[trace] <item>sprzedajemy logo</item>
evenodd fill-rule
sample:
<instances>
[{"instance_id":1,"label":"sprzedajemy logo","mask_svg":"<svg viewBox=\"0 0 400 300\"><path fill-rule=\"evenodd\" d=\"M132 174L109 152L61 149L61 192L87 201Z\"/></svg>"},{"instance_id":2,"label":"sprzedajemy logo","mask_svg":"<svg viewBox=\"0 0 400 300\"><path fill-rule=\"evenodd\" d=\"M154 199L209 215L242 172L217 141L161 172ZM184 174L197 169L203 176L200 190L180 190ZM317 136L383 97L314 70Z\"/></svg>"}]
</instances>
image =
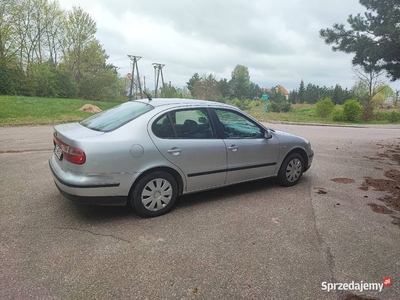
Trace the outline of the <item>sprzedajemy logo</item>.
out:
<instances>
[{"instance_id":1,"label":"sprzedajemy logo","mask_svg":"<svg viewBox=\"0 0 400 300\"><path fill-rule=\"evenodd\" d=\"M345 283L330 283L325 281L321 283L321 289L328 292L333 291L357 291L361 292L366 291L377 291L382 292L384 286L388 287L392 285L392 279L389 277L384 277L381 283L370 283L362 281L358 282L353 281Z\"/></svg>"}]
</instances>

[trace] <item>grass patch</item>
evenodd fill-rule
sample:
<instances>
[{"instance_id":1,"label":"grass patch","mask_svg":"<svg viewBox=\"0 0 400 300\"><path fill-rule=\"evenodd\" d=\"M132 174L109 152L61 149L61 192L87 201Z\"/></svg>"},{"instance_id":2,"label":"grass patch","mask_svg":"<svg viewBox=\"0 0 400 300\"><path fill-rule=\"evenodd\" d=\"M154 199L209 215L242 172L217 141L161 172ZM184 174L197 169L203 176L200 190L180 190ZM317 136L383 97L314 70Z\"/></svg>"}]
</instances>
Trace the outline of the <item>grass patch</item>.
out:
<instances>
[{"instance_id":1,"label":"grass patch","mask_svg":"<svg viewBox=\"0 0 400 300\"><path fill-rule=\"evenodd\" d=\"M105 110L123 102L113 102L93 101L73 99L44 98L13 96L0 96L0 126L17 125L37 125L54 124L78 121L88 117L93 114L86 112L78 111L85 104L92 104L98 106L100 109Z\"/></svg>"},{"instance_id":2,"label":"grass patch","mask_svg":"<svg viewBox=\"0 0 400 300\"><path fill-rule=\"evenodd\" d=\"M283 113L284 112L279 113L267 111L265 118L264 113L263 106L256 106L247 111L248 113L257 119L264 122L273 121L299 122L310 123L332 123L332 119L324 118L317 116L316 111L315 105L307 104L294 104L289 112Z\"/></svg>"},{"instance_id":3,"label":"grass patch","mask_svg":"<svg viewBox=\"0 0 400 300\"><path fill-rule=\"evenodd\" d=\"M39 125L57 124L78 121L89 117L92 113L78 111L85 104L93 104L104 110L123 103L125 101L94 101L74 99L44 98L13 96L0 96L0 126ZM294 104L291 111L284 113L276 113L271 111L267 111L266 118L264 116L263 105L252 106L247 112L258 120L265 122L273 121L284 122L318 123L325 124L364 124L366 123L348 122L334 122L331 117L324 118L320 117L316 114L316 106L311 104ZM393 124L386 120L376 120L368 124ZM376 110L376 112L383 111L383 112L396 111L400 112L400 108L390 110ZM395 123L399 125L400 121Z\"/></svg>"},{"instance_id":4,"label":"grass patch","mask_svg":"<svg viewBox=\"0 0 400 300\"><path fill-rule=\"evenodd\" d=\"M264 114L264 110L262 105L256 106L251 107L247 112L258 120L264 122L276 121L279 122L291 122L308 123L331 124L400 124L400 122L392 123L386 120L375 120L371 122L367 123L359 121L353 122L341 122L333 121L332 116L325 118L319 117L316 112L316 105L310 104L293 104L292 109L288 112L284 113L282 112L278 113L270 111L267 111L266 116ZM383 111L395 111L400 112L400 108L395 108L397 109L385 110ZM342 108L342 105L337 105L334 107ZM381 111L380 109L376 109L375 112Z\"/></svg>"}]
</instances>

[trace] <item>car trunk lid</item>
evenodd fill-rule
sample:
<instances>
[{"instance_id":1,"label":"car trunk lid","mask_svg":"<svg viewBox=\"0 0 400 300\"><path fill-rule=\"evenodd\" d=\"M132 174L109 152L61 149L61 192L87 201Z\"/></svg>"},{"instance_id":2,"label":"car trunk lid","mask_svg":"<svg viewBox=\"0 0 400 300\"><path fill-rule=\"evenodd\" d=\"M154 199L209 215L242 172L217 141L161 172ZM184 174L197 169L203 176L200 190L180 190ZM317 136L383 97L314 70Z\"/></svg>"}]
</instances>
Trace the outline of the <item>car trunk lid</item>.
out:
<instances>
[{"instance_id":1,"label":"car trunk lid","mask_svg":"<svg viewBox=\"0 0 400 300\"><path fill-rule=\"evenodd\" d=\"M65 171L68 169L69 162L63 157L61 149L61 144L65 144L70 146L74 146L74 141L81 139L102 135L104 134L104 132L98 131L93 130L83 126L77 122L71 123L58 125L54 127L54 137L53 139L55 159L60 167Z\"/></svg>"}]
</instances>

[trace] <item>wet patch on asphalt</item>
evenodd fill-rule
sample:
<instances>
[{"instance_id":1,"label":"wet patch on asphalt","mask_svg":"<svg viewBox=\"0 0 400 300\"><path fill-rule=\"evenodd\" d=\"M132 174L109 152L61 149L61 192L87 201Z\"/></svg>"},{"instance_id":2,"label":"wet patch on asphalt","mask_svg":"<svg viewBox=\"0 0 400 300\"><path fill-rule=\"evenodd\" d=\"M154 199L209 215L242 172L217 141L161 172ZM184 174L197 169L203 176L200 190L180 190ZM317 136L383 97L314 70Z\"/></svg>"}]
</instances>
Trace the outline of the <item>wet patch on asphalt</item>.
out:
<instances>
[{"instance_id":1,"label":"wet patch on asphalt","mask_svg":"<svg viewBox=\"0 0 400 300\"><path fill-rule=\"evenodd\" d=\"M355 181L354 179L348 178L332 178L334 179L330 179L333 181L339 183L347 184L354 183Z\"/></svg>"},{"instance_id":2,"label":"wet patch on asphalt","mask_svg":"<svg viewBox=\"0 0 400 300\"><path fill-rule=\"evenodd\" d=\"M370 206L373 211L377 213L388 214L390 214L394 212L386 207L386 206L374 204L375 203L370 203L366 205Z\"/></svg>"},{"instance_id":3,"label":"wet patch on asphalt","mask_svg":"<svg viewBox=\"0 0 400 300\"><path fill-rule=\"evenodd\" d=\"M325 188L321 187L314 187L314 190L316 190L316 193L319 194L327 194L327 192Z\"/></svg>"},{"instance_id":4,"label":"wet patch on asphalt","mask_svg":"<svg viewBox=\"0 0 400 300\"><path fill-rule=\"evenodd\" d=\"M384 214L391 214L392 219L392 224L396 225L400 227L400 217L396 216L395 214L400 211L400 170L391 168L385 171L385 169L378 167L374 169L383 171L384 178L379 179L370 177L364 177L364 181L358 189L365 191L372 189L376 191L387 192L387 194L377 199L384 203L384 205L380 205L371 203L367 203L374 212ZM378 157L383 160L382 162L388 165L400 165L400 144L395 144L391 143L386 145L379 143L377 145L381 147L382 152L378 153ZM388 160L396 163L389 163ZM371 159L369 156L365 158Z\"/></svg>"}]
</instances>

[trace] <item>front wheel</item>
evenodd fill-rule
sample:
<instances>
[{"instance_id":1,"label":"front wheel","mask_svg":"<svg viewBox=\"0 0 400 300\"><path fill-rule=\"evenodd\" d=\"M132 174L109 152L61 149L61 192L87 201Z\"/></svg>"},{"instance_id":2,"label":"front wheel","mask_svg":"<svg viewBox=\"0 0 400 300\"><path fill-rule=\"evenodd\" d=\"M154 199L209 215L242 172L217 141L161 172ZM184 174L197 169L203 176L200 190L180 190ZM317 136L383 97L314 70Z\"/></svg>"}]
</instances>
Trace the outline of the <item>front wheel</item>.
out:
<instances>
[{"instance_id":1,"label":"front wheel","mask_svg":"<svg viewBox=\"0 0 400 300\"><path fill-rule=\"evenodd\" d=\"M277 177L278 183L284 186L292 186L298 183L303 173L304 167L304 162L303 158L300 154L296 153L292 153L286 157L282 164Z\"/></svg>"},{"instance_id":2,"label":"front wheel","mask_svg":"<svg viewBox=\"0 0 400 300\"><path fill-rule=\"evenodd\" d=\"M176 200L178 192L178 187L175 178L169 173L161 171L155 171L157 172L150 173L141 178L134 186L130 201L132 206L138 214L144 217L154 217L162 215L168 212L173 206Z\"/></svg>"}]
</instances>

